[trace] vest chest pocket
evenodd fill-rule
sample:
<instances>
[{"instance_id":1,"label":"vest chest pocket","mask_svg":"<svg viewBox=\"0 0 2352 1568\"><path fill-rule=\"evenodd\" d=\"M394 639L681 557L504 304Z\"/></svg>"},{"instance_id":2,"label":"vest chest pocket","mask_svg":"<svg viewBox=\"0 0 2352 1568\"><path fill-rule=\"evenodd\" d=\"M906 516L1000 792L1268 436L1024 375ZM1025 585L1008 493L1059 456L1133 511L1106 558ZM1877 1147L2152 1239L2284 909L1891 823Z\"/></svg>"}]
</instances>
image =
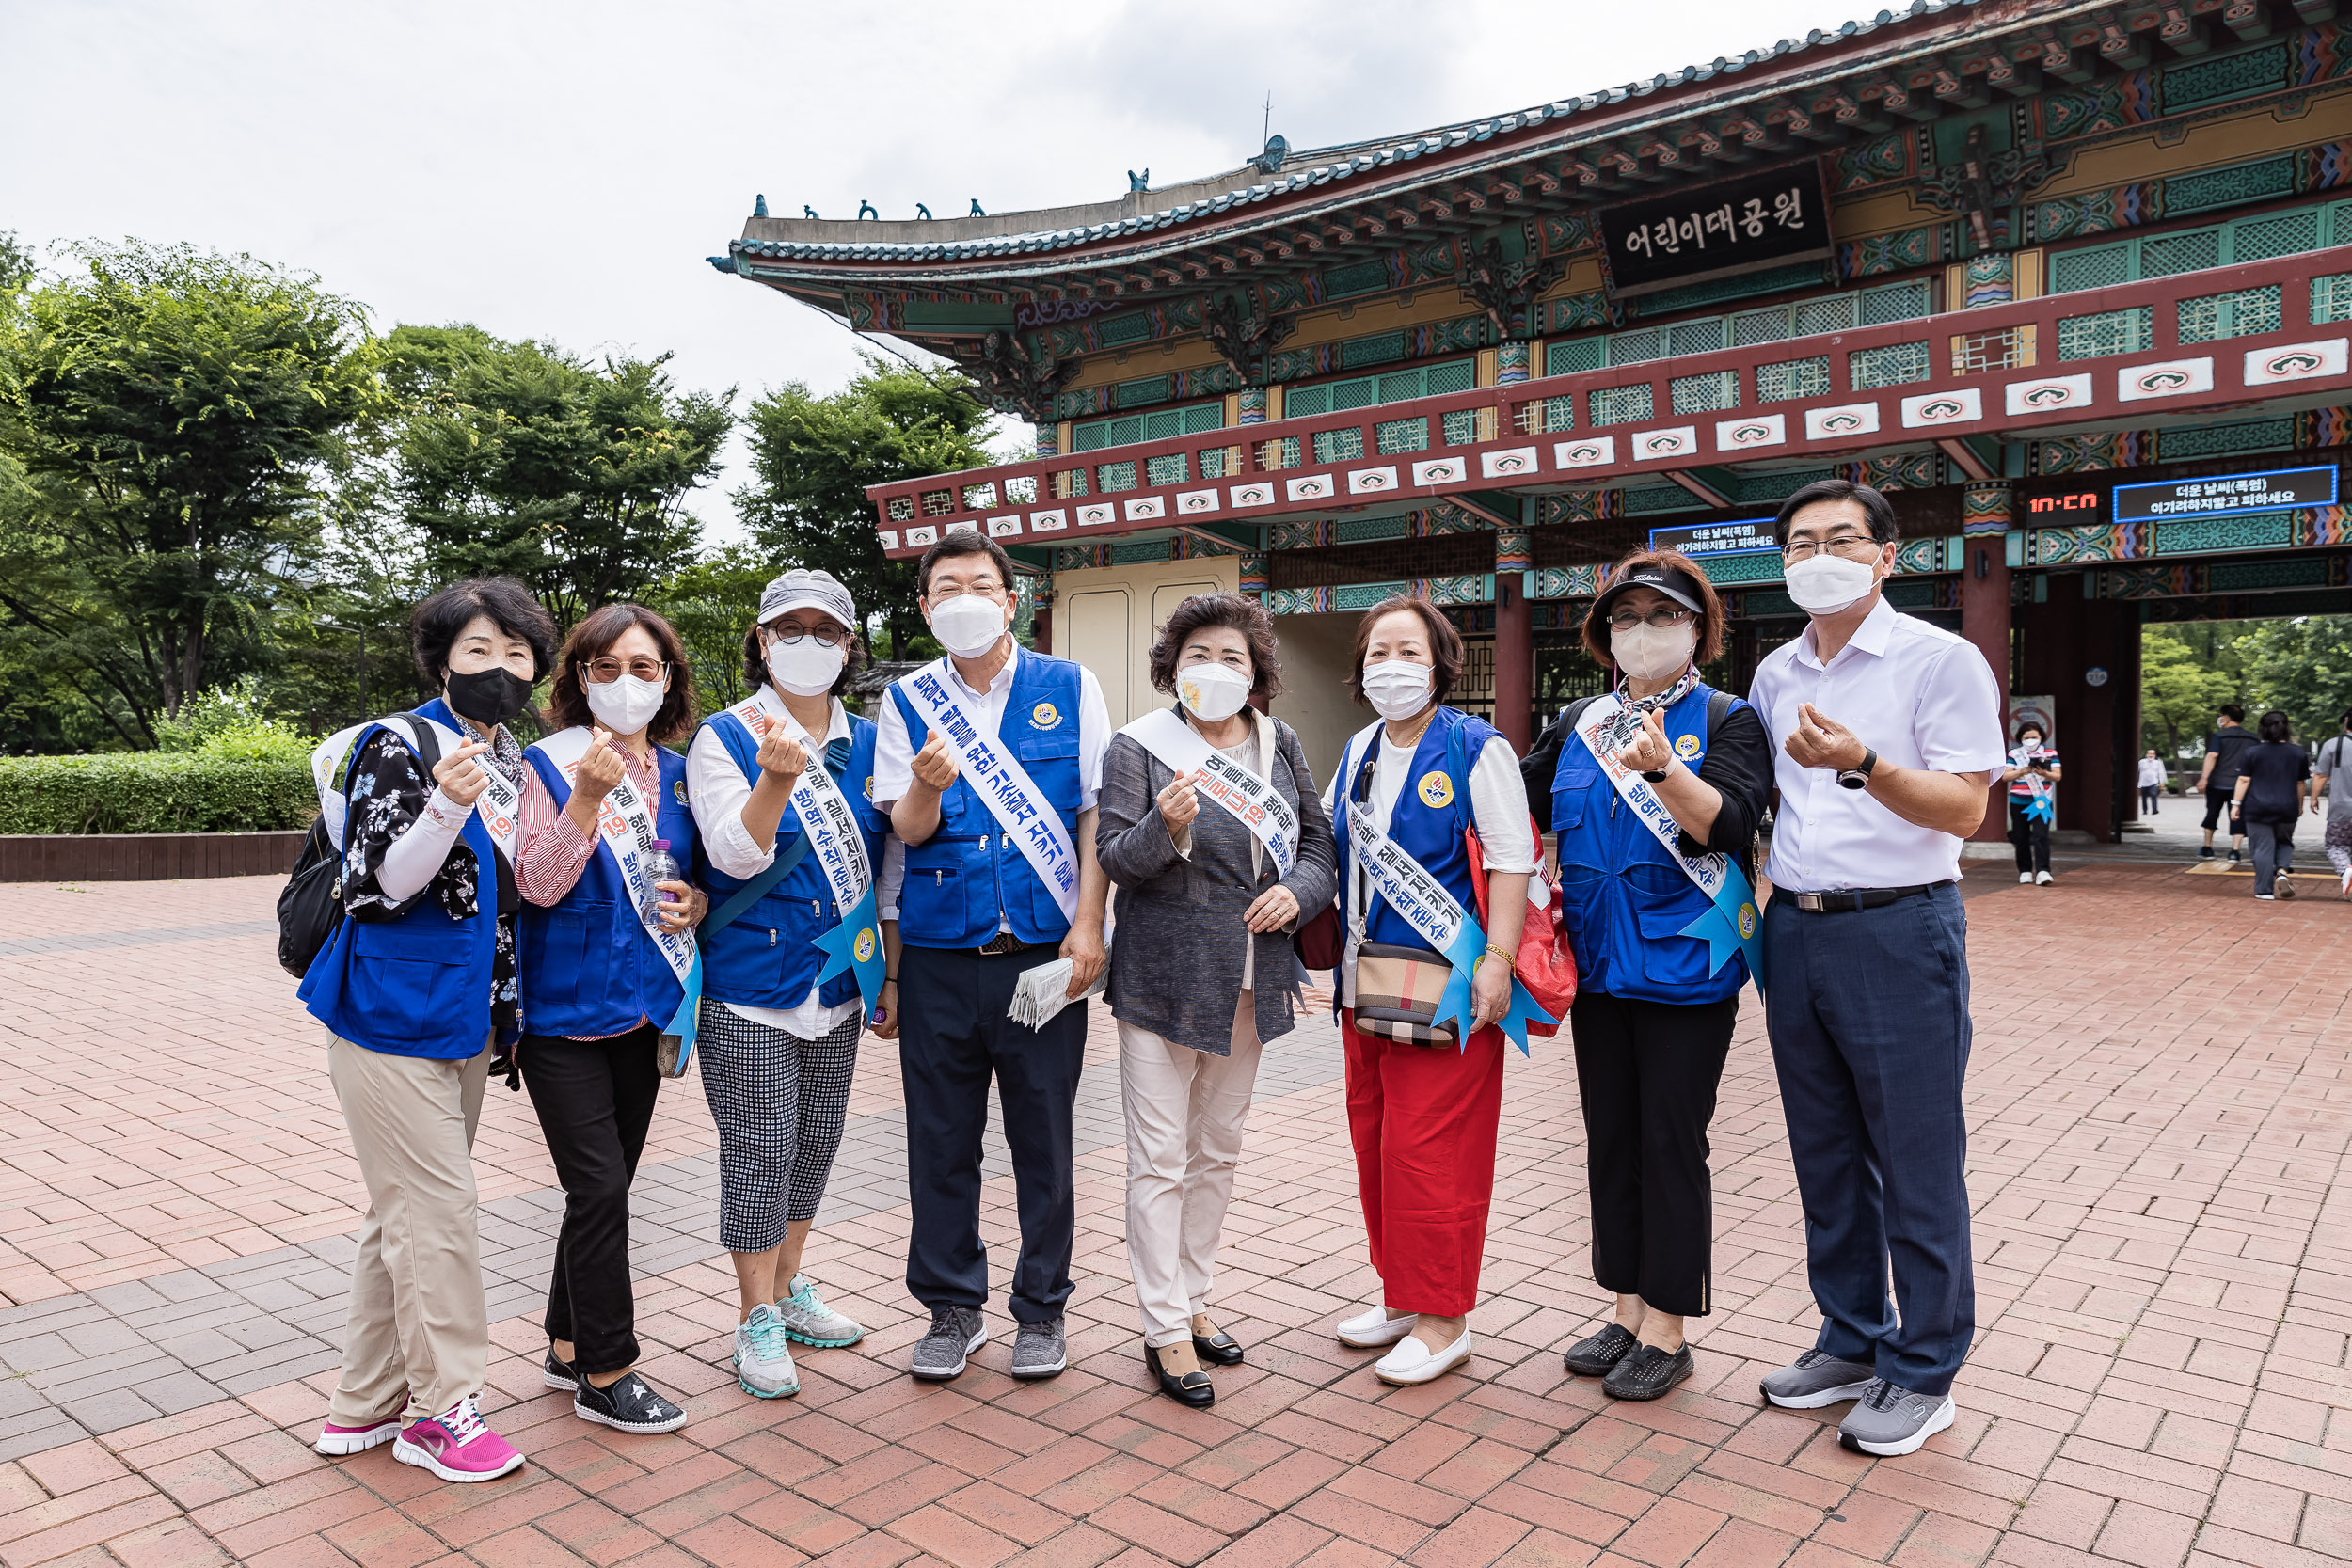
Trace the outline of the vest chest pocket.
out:
<instances>
[{"instance_id":1,"label":"vest chest pocket","mask_svg":"<svg viewBox=\"0 0 2352 1568\"><path fill-rule=\"evenodd\" d=\"M1588 799L1595 785L1602 781L1598 767L1588 762L1581 767L1568 760L1554 777L1552 819L1555 832L1581 828L1586 814ZM1581 741L1571 737L1567 744L1581 748Z\"/></svg>"},{"instance_id":2,"label":"vest chest pocket","mask_svg":"<svg viewBox=\"0 0 2352 1568\"><path fill-rule=\"evenodd\" d=\"M483 965L483 995L467 995L473 933L468 927L442 917L422 925L411 919L393 923L363 922L357 924L345 993L358 1011L443 1023L460 1009L486 1005L487 964Z\"/></svg>"}]
</instances>

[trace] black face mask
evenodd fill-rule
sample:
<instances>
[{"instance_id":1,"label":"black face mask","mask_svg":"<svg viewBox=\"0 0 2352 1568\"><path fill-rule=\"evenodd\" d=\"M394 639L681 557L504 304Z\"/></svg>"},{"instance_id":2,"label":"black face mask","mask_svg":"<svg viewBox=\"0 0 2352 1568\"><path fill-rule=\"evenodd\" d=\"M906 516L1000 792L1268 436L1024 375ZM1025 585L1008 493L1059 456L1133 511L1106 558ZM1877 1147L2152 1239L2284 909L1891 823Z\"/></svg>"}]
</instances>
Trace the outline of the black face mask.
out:
<instances>
[{"instance_id":1,"label":"black face mask","mask_svg":"<svg viewBox=\"0 0 2352 1568\"><path fill-rule=\"evenodd\" d=\"M487 726L501 725L520 713L527 705L533 684L500 666L469 673L451 673L446 676L447 703L456 713Z\"/></svg>"}]
</instances>

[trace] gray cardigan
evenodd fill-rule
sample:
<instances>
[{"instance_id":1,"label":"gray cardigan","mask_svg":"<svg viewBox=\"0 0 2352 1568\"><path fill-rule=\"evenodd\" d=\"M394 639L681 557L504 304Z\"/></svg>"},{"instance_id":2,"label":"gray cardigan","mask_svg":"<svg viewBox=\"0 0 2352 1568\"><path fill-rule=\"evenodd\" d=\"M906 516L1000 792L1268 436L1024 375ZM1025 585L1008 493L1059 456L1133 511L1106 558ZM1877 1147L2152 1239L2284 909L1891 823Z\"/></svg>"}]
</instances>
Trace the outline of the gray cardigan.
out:
<instances>
[{"instance_id":1,"label":"gray cardigan","mask_svg":"<svg viewBox=\"0 0 2352 1568\"><path fill-rule=\"evenodd\" d=\"M1107 996L1115 1017L1177 1043L1222 1056L1228 1053L1243 966L1243 939L1253 941L1255 1010L1261 1041L1290 1032L1296 985L1290 934L1282 929L1248 937L1242 918L1250 902L1278 880L1271 855L1261 854L1262 874L1252 881L1250 832L1224 809L1205 800L1191 825L1190 857L1180 856L1154 801L1174 772L1131 736L1114 735L1107 748L1098 801L1097 853L1117 895ZM1299 849L1290 877L1279 879L1296 897L1303 919L1333 901L1334 837L1297 738L1288 724L1262 715L1257 722L1273 727L1276 739L1270 782L1298 816Z\"/></svg>"}]
</instances>

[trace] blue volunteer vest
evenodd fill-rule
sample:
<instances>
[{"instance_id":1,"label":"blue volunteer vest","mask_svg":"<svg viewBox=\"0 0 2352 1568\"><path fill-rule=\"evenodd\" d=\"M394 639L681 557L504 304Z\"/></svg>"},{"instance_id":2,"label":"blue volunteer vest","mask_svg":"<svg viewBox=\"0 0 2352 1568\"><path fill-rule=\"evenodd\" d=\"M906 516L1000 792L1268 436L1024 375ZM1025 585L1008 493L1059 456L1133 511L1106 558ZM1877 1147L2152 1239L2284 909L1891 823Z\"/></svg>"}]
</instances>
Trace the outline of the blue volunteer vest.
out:
<instances>
[{"instance_id":1,"label":"blue volunteer vest","mask_svg":"<svg viewBox=\"0 0 2352 1568\"><path fill-rule=\"evenodd\" d=\"M705 997L756 1007L790 1010L803 1005L826 957L813 942L837 927L846 913L837 906L824 868L813 855L805 857L730 925L703 938ZM884 823L870 800L876 729L870 721L851 714L848 768L834 777L856 815L869 870L879 884ZM760 777L757 738L732 712L723 711L703 721L717 736L750 784ZM860 995L853 969L829 979L818 991L819 1002L831 1007ZM703 877L714 906L724 904L745 882L707 866ZM798 816L787 803L779 821L773 848L781 856L803 837ZM823 766L821 749L809 765Z\"/></svg>"},{"instance_id":2,"label":"blue volunteer vest","mask_svg":"<svg viewBox=\"0 0 2352 1568\"><path fill-rule=\"evenodd\" d=\"M1710 908L1711 903L1624 802L1581 739L1572 734L1564 738L1552 785L1552 816L1561 870L1564 922L1574 951L1581 990L1641 1000L1691 1005L1716 1002L1736 993L1748 975L1743 955L1739 954L1710 977L1708 942L1677 934ZM1701 683L1661 713L1661 727L1686 766L1696 771L1706 755L1710 689Z\"/></svg>"},{"instance_id":3,"label":"blue volunteer vest","mask_svg":"<svg viewBox=\"0 0 2352 1568\"><path fill-rule=\"evenodd\" d=\"M379 1053L437 1059L466 1060L483 1052L490 1032L491 987L496 943L498 850L478 815L469 812L458 841L477 861L477 914L466 921L453 920L429 895L395 919L346 918L307 971L297 994L312 1016L338 1037ZM416 711L462 733L453 715L438 697ZM351 808L346 779L345 852L357 811ZM380 724L358 736L352 755L370 743Z\"/></svg>"},{"instance_id":4,"label":"blue volunteer vest","mask_svg":"<svg viewBox=\"0 0 2352 1568\"><path fill-rule=\"evenodd\" d=\"M658 1027L669 1023L683 998L683 987L645 929L613 857L599 845L591 852L573 889L556 905L543 908L525 900L518 920L518 961L525 1019L534 1035L596 1037L626 1032L649 1018ZM652 802L656 837L664 839L690 879L693 876L698 836L688 800L683 756L657 746L658 784ZM571 785L552 760L535 745L525 753L560 812L568 802Z\"/></svg>"},{"instance_id":5,"label":"blue volunteer vest","mask_svg":"<svg viewBox=\"0 0 2352 1568\"><path fill-rule=\"evenodd\" d=\"M1071 928L1057 903L971 786L960 776L942 796L940 824L930 838L907 849L899 907L899 935L907 944L944 948L977 947L993 940L1005 922L1025 944L1058 943ZM1074 847L1082 793L1079 763L1081 673L1078 663L1024 650L1017 655L1014 680L999 728L998 742L1018 761L1058 816ZM900 710L912 747L919 752L931 732L895 683L889 696Z\"/></svg>"},{"instance_id":6,"label":"blue volunteer vest","mask_svg":"<svg viewBox=\"0 0 2352 1568\"><path fill-rule=\"evenodd\" d=\"M1473 823L1468 783L1470 771L1487 742L1500 734L1485 721L1449 706L1440 706L1420 740L1387 829L1390 838L1442 883L1472 919L1479 916L1465 834ZM1343 778L1333 816L1343 919L1352 923L1356 876L1346 804L1376 767L1382 738L1375 733L1354 760L1350 777ZM1375 895L1364 920L1366 942L1423 948L1423 940L1411 925Z\"/></svg>"}]
</instances>

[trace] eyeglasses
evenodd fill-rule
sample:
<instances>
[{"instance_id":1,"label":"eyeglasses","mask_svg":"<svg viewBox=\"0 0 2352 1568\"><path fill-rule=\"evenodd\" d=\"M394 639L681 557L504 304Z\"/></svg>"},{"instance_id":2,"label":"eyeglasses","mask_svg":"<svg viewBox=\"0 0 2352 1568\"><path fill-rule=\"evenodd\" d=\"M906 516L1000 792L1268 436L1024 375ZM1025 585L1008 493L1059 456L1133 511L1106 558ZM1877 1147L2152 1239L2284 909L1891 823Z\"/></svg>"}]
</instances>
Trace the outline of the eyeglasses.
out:
<instances>
[{"instance_id":1,"label":"eyeglasses","mask_svg":"<svg viewBox=\"0 0 2352 1568\"><path fill-rule=\"evenodd\" d=\"M1848 559L1857 559L1866 554L1876 554L1882 544L1867 534L1846 533L1836 535L1824 541L1792 540L1782 547L1785 562L1797 562L1810 558L1820 550L1826 549Z\"/></svg>"},{"instance_id":2,"label":"eyeglasses","mask_svg":"<svg viewBox=\"0 0 2352 1568\"><path fill-rule=\"evenodd\" d=\"M1695 613L1684 607L1668 605L1656 607L1645 613L1623 609L1611 614L1607 623L1613 631L1625 631L1643 624L1661 629L1678 626L1692 619Z\"/></svg>"},{"instance_id":3,"label":"eyeglasses","mask_svg":"<svg viewBox=\"0 0 2352 1568\"><path fill-rule=\"evenodd\" d=\"M814 628L804 628L792 625L787 626L764 628L771 642L787 645L796 645L812 637L821 646L828 648L838 647L846 641L850 633L834 626L828 625Z\"/></svg>"},{"instance_id":4,"label":"eyeglasses","mask_svg":"<svg viewBox=\"0 0 2352 1568\"><path fill-rule=\"evenodd\" d=\"M587 682L594 684L610 684L625 673L646 682L659 683L666 680L670 666L666 661L642 657L624 661L612 657L605 657L581 664Z\"/></svg>"},{"instance_id":5,"label":"eyeglasses","mask_svg":"<svg viewBox=\"0 0 2352 1568\"><path fill-rule=\"evenodd\" d=\"M934 605L966 592L993 601L1000 602L1006 597L1007 590L1001 585L993 581L982 581L967 587L954 584L940 584L931 592Z\"/></svg>"}]
</instances>

